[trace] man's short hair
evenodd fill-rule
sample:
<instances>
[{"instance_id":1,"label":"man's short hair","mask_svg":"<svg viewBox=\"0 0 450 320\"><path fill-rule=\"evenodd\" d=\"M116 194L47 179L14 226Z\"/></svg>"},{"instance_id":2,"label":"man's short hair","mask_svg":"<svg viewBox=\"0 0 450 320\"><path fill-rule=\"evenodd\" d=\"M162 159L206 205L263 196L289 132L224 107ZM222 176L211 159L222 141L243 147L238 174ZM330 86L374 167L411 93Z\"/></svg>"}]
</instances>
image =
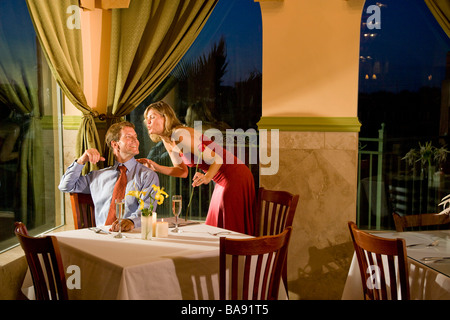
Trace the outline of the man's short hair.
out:
<instances>
[{"instance_id":1,"label":"man's short hair","mask_svg":"<svg viewBox=\"0 0 450 320\"><path fill-rule=\"evenodd\" d=\"M105 139L106 143L109 148L111 148L111 141L119 141L121 137L121 134L122 128L126 127L130 127L134 129L135 129L135 125L130 122L126 121L121 121L123 122L116 123L112 125L111 125L106 134Z\"/></svg>"}]
</instances>

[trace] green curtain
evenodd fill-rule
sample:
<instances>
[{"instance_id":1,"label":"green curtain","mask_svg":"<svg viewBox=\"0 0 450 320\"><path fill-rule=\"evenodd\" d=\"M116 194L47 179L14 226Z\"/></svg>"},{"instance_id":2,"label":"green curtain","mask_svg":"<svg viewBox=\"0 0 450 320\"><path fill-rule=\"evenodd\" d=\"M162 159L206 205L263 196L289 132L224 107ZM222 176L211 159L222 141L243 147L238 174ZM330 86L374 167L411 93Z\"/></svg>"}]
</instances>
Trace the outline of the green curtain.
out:
<instances>
[{"instance_id":1,"label":"green curtain","mask_svg":"<svg viewBox=\"0 0 450 320\"><path fill-rule=\"evenodd\" d=\"M77 137L76 148L77 156L80 156L87 148L96 148L102 153L102 147L94 120L94 112L88 105L83 89L82 41L81 38L81 29L73 28L69 28L67 22L75 12L70 10L70 6L74 6L78 7L78 0L27 0L28 8L39 40L44 50L45 55L50 68L57 82L68 99L83 113L83 117ZM85 166L83 173L86 173L93 170L97 170L99 167L90 163Z\"/></svg>"},{"instance_id":2,"label":"green curtain","mask_svg":"<svg viewBox=\"0 0 450 320\"><path fill-rule=\"evenodd\" d=\"M447 35L449 38L450 36L450 1L448 0L425 0L425 2L432 13Z\"/></svg>"},{"instance_id":3,"label":"green curtain","mask_svg":"<svg viewBox=\"0 0 450 320\"><path fill-rule=\"evenodd\" d=\"M28 122L27 130L24 134L21 146L19 160L19 196L19 217L16 216L30 228L45 223L44 204L44 180L41 114L38 93L37 45L34 35L26 32L20 35L22 41L15 41L18 35L13 32L20 33L20 28L27 28L26 23L22 21L21 26L17 26L17 30L11 31L11 26L2 24L7 22L2 19L0 23L0 102L9 106L17 113L23 116L24 122ZM23 19L22 13L9 10L4 14L13 15L12 20L19 21ZM10 188L15 188L15 185L11 184Z\"/></svg>"},{"instance_id":4,"label":"green curtain","mask_svg":"<svg viewBox=\"0 0 450 320\"><path fill-rule=\"evenodd\" d=\"M203 27L218 0L189 1L179 0L133 0L128 9L112 9L111 55L110 70L108 89L107 128L122 117L128 114L154 90L170 72L188 49ZM67 97L83 114L83 120L77 137L77 151L78 157L85 149L94 147L101 151L103 147L100 143L91 108L87 104L83 91L81 30L68 28L66 24L69 15L66 10L72 5L78 6L78 0L26 0L37 33L50 67L58 83ZM98 169L96 165L85 168L85 172ZM110 165L113 157L108 156Z\"/></svg>"},{"instance_id":5,"label":"green curtain","mask_svg":"<svg viewBox=\"0 0 450 320\"><path fill-rule=\"evenodd\" d=\"M114 9L112 13L112 21L110 67L108 90L108 105L107 109L108 119L107 127L129 113L141 103L169 74L189 48L200 32L218 1L218 0L187 1L181 0L132 0L128 9ZM108 157L110 165L113 161L110 153Z\"/></svg>"}]
</instances>

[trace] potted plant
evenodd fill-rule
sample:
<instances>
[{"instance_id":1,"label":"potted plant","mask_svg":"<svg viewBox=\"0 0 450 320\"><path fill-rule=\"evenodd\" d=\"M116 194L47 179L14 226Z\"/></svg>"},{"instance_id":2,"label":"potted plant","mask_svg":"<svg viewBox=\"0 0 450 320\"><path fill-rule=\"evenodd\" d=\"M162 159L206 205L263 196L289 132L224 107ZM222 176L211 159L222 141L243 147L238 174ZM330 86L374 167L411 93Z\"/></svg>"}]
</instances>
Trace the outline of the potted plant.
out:
<instances>
[{"instance_id":1,"label":"potted plant","mask_svg":"<svg viewBox=\"0 0 450 320\"><path fill-rule=\"evenodd\" d=\"M433 146L431 141L427 141L423 146L419 141L419 150L412 149L401 159L406 161L409 165L413 166L416 162L420 162L421 166L421 171L422 179L428 179L429 183L431 183L434 181L438 184L440 183L441 177L444 173L442 168L447 159L447 155L449 152L445 146L438 148ZM437 172L435 166L437 166Z\"/></svg>"}]
</instances>

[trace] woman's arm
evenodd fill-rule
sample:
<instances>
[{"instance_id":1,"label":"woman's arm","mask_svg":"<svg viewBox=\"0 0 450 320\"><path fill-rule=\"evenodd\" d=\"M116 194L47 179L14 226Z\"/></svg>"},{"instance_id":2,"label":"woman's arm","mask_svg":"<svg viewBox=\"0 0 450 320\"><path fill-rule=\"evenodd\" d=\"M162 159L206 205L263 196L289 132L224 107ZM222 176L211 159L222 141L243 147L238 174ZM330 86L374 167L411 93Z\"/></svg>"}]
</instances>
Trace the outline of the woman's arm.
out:
<instances>
[{"instance_id":1,"label":"woman's arm","mask_svg":"<svg viewBox=\"0 0 450 320\"><path fill-rule=\"evenodd\" d=\"M167 166L161 165L157 163L152 160L145 158L138 159L136 160L152 170L166 175L177 177L186 178L188 175L188 169L186 165L182 161L179 154L175 151L178 150L176 142L168 142L162 139L162 141L167 152L168 153L172 163L175 164L172 166ZM175 145L176 150L173 150Z\"/></svg>"},{"instance_id":2,"label":"woman's arm","mask_svg":"<svg viewBox=\"0 0 450 320\"><path fill-rule=\"evenodd\" d=\"M188 175L188 170L187 166L183 163L182 162L179 164L172 167L160 165L152 160L145 158L141 158L136 160L152 170L156 172L163 173L161 174L177 177L186 178ZM175 160L171 157L172 162Z\"/></svg>"}]
</instances>

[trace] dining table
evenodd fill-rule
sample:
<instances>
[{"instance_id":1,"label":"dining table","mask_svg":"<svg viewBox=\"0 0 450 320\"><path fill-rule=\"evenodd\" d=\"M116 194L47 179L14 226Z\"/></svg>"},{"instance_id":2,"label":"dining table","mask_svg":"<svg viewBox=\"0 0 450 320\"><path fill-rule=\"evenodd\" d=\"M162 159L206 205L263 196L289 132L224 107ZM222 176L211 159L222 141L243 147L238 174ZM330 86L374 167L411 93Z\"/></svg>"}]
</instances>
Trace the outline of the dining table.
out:
<instances>
[{"instance_id":1,"label":"dining table","mask_svg":"<svg viewBox=\"0 0 450 320\"><path fill-rule=\"evenodd\" d=\"M154 237L150 240L141 239L140 228L127 232L122 232L125 238L115 238L116 232L110 232L108 226L99 229L89 228L49 233L57 238L66 275L69 299L82 300L212 300L219 299L219 244L221 236L236 239L246 239L252 236L200 223L194 223L180 227L181 233L172 232L173 228L169 229L167 237ZM32 279L28 271L22 286L22 291L28 298L33 299L34 295Z\"/></svg>"},{"instance_id":2,"label":"dining table","mask_svg":"<svg viewBox=\"0 0 450 320\"><path fill-rule=\"evenodd\" d=\"M401 238L405 240L408 262L408 268L410 291L410 298L413 300L450 300L450 230L431 230L429 231L385 232L370 232L373 234L380 237L391 239ZM363 292L361 279L358 262L354 253L342 296L342 300L359 300L363 299Z\"/></svg>"}]
</instances>

